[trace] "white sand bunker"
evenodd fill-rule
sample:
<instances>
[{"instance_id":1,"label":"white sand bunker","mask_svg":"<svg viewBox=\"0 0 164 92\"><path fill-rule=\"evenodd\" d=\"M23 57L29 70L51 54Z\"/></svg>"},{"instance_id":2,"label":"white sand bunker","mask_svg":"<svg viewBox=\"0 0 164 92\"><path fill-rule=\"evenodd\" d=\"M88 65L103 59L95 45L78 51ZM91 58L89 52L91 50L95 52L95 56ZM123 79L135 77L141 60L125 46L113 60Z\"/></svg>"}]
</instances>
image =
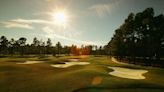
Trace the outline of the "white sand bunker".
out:
<instances>
[{"instance_id":1,"label":"white sand bunker","mask_svg":"<svg viewBox=\"0 0 164 92\"><path fill-rule=\"evenodd\" d=\"M119 62L113 57L110 59L114 62Z\"/></svg>"},{"instance_id":2,"label":"white sand bunker","mask_svg":"<svg viewBox=\"0 0 164 92\"><path fill-rule=\"evenodd\" d=\"M117 59L113 57L112 56L111 60L116 63L121 64L128 65L125 63L117 61Z\"/></svg>"},{"instance_id":3,"label":"white sand bunker","mask_svg":"<svg viewBox=\"0 0 164 92\"><path fill-rule=\"evenodd\" d=\"M70 61L75 62L80 60L78 59L68 59L68 61Z\"/></svg>"},{"instance_id":4,"label":"white sand bunker","mask_svg":"<svg viewBox=\"0 0 164 92\"><path fill-rule=\"evenodd\" d=\"M25 61L27 62L17 63L18 64L34 64L39 63L43 63L45 61Z\"/></svg>"},{"instance_id":5,"label":"white sand bunker","mask_svg":"<svg viewBox=\"0 0 164 92\"><path fill-rule=\"evenodd\" d=\"M72 61L73 62L65 62L65 64L55 64L51 65L52 67L61 68L65 68L76 65L87 65L91 63L87 62L78 62L80 61L76 62Z\"/></svg>"},{"instance_id":6,"label":"white sand bunker","mask_svg":"<svg viewBox=\"0 0 164 92\"><path fill-rule=\"evenodd\" d=\"M111 75L123 78L134 79L145 79L145 75L144 77L143 74L149 72L146 70L139 70L126 68L118 67L107 67L109 68L114 70L115 71L108 73Z\"/></svg>"}]
</instances>

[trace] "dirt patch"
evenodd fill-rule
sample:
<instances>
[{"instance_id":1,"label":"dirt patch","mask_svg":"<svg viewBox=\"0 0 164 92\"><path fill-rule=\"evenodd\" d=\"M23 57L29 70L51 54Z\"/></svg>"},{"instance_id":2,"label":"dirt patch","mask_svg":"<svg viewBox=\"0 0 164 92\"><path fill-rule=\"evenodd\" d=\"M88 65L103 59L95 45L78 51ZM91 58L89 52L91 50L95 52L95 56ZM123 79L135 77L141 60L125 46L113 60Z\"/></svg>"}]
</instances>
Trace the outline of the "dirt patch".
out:
<instances>
[{"instance_id":1,"label":"dirt patch","mask_svg":"<svg viewBox=\"0 0 164 92\"><path fill-rule=\"evenodd\" d=\"M92 85L97 85L102 83L102 77L96 76L98 77L94 77L92 81Z\"/></svg>"}]
</instances>

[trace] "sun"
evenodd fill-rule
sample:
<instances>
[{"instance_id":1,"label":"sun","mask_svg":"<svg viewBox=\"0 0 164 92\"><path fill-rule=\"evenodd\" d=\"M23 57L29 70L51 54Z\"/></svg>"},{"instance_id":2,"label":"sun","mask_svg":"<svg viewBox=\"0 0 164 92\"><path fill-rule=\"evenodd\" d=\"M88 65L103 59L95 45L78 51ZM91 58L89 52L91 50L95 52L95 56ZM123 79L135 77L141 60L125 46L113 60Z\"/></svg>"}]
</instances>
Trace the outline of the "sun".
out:
<instances>
[{"instance_id":1,"label":"sun","mask_svg":"<svg viewBox=\"0 0 164 92\"><path fill-rule=\"evenodd\" d=\"M54 22L57 24L61 25L65 24L67 19L66 16L65 12L61 11L55 13L53 13L53 16L52 14Z\"/></svg>"}]
</instances>

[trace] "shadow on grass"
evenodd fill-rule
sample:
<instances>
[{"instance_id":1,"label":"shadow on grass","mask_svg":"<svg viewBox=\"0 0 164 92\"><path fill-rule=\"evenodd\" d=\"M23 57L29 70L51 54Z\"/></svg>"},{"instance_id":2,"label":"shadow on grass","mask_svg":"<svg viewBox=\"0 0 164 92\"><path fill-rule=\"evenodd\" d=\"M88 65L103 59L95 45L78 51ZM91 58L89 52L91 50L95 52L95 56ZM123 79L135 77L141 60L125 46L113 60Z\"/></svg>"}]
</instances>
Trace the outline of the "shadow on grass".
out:
<instances>
[{"instance_id":1,"label":"shadow on grass","mask_svg":"<svg viewBox=\"0 0 164 92\"><path fill-rule=\"evenodd\" d=\"M132 88L125 88L127 87L123 88L125 87L121 88L117 87L116 88L104 87L85 87L87 88L82 88L72 91L73 92L163 92L164 88L162 87L142 87L136 88L138 87L134 88L136 87Z\"/></svg>"}]
</instances>

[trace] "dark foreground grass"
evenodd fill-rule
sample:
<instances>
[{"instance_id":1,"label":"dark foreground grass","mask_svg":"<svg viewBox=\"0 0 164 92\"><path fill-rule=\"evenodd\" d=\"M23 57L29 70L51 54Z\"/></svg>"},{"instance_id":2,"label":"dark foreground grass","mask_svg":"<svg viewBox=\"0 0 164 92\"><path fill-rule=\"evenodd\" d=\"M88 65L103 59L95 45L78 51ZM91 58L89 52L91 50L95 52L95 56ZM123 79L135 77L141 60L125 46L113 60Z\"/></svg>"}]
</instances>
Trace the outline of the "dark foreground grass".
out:
<instances>
[{"instance_id":1,"label":"dark foreground grass","mask_svg":"<svg viewBox=\"0 0 164 92\"><path fill-rule=\"evenodd\" d=\"M63 69L51 67L50 64L52 64L64 62L69 58L75 58L73 57L63 57L57 58L53 57L41 58L33 57L35 58L0 58L0 92L163 92L164 90L164 69L158 68L129 65L125 65L117 64L109 60L111 59L104 56L105 57L97 57L89 56L91 57L81 59L80 61L90 62L91 64L90 65L80 66L74 66L67 68ZM116 66L132 68L139 69L145 69L149 71L148 73L144 74L147 78L144 80L136 80L121 78L109 75L108 73L112 71L113 70L106 68L109 66ZM23 62L27 60L42 60L47 61L44 63L28 65L19 65L15 63L19 62Z\"/></svg>"}]
</instances>

